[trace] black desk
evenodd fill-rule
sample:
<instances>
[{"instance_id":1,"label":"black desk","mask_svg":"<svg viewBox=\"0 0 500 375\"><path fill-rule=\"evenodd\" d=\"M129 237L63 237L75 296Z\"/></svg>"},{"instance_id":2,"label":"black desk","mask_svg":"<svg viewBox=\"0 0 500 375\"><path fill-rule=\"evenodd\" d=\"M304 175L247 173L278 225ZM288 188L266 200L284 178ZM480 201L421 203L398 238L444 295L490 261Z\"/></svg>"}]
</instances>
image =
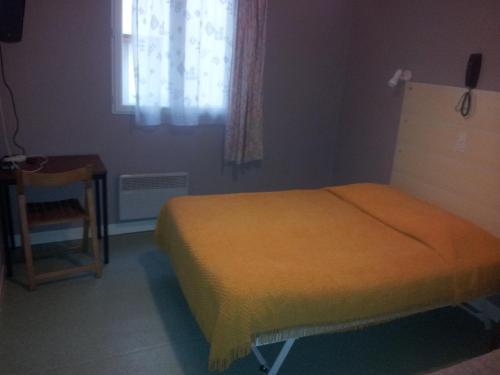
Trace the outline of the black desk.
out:
<instances>
[{"instance_id":1,"label":"black desk","mask_svg":"<svg viewBox=\"0 0 500 375\"><path fill-rule=\"evenodd\" d=\"M108 217L107 200L107 171L102 161L98 155L64 155L60 156L50 156L40 173L56 173L91 165L93 172L98 237L103 239L104 257L104 264L109 263ZM15 172L7 171L0 171L0 207L2 227L4 234L3 238L5 251L5 259L7 270L7 275L12 277L12 265L11 252L15 247L15 241L10 198L9 193L9 187L16 184ZM28 169L33 169L36 165L31 165L23 162L20 167Z\"/></svg>"}]
</instances>

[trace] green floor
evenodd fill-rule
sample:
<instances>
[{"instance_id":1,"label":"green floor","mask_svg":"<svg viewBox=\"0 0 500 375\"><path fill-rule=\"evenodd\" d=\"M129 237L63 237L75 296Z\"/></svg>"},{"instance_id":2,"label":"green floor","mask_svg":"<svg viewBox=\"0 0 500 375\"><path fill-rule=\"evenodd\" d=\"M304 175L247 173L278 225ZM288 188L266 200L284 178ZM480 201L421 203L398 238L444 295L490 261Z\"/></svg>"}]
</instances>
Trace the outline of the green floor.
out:
<instances>
[{"instance_id":1,"label":"green floor","mask_svg":"<svg viewBox=\"0 0 500 375\"><path fill-rule=\"evenodd\" d=\"M0 313L0 375L42 374L47 375L66 374L118 375L122 374L147 375L166 374L170 375L185 374L190 375L207 374L208 347L186 304L165 254L157 251L152 240L152 232L111 237L111 263L105 267L102 280L87 276L42 285L35 292L28 292L15 280L7 282ZM490 337L480 323L458 308L446 308L359 331L304 338L295 343L279 375L330 374L419 374L484 353L488 350ZM221 374L260 374L256 360L250 355L233 364L229 370ZM264 353L271 355L277 353L278 345L263 348ZM22 279L22 265L18 264L15 271L18 279Z\"/></svg>"}]
</instances>

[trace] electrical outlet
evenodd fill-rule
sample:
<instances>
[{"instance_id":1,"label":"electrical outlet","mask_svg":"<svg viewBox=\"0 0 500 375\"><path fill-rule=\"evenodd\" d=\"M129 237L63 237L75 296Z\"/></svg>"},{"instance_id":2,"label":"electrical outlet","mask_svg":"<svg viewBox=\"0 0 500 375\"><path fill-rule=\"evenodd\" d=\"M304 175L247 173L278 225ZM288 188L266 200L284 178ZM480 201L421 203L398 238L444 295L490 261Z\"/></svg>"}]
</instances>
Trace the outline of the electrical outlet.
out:
<instances>
[{"instance_id":1,"label":"electrical outlet","mask_svg":"<svg viewBox=\"0 0 500 375\"><path fill-rule=\"evenodd\" d=\"M466 132L463 131L459 133L459 135L455 144L455 151L463 153L465 151L467 143L467 136Z\"/></svg>"}]
</instances>

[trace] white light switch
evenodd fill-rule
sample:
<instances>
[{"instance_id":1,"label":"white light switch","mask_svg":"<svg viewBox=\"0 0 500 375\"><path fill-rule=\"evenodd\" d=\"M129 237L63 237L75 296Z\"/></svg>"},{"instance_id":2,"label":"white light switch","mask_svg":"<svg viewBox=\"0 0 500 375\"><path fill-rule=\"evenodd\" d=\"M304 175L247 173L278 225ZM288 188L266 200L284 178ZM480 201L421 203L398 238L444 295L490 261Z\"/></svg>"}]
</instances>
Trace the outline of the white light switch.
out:
<instances>
[{"instance_id":1,"label":"white light switch","mask_svg":"<svg viewBox=\"0 0 500 375\"><path fill-rule=\"evenodd\" d=\"M460 132L455 145L455 150L458 152L465 152L466 147L467 143L467 134L465 131L461 131L463 132Z\"/></svg>"}]
</instances>

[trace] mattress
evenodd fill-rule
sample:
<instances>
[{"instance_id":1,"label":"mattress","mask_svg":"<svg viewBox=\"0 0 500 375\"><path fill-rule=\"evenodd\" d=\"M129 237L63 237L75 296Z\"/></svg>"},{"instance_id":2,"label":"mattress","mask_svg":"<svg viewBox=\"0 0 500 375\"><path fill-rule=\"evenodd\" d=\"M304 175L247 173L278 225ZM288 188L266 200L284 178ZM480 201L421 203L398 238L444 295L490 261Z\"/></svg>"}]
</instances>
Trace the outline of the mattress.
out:
<instances>
[{"instance_id":1,"label":"mattress","mask_svg":"<svg viewBox=\"0 0 500 375\"><path fill-rule=\"evenodd\" d=\"M210 345L209 367L212 371L225 369L235 360L248 354L258 337L277 338L283 335L311 331L318 327L356 327L356 322L376 322L437 306L452 305L500 291L500 240L473 224L385 185L371 184L355 184L321 189L179 197L171 199L161 210L156 229L157 243L169 256L184 294L193 314Z\"/></svg>"}]
</instances>

